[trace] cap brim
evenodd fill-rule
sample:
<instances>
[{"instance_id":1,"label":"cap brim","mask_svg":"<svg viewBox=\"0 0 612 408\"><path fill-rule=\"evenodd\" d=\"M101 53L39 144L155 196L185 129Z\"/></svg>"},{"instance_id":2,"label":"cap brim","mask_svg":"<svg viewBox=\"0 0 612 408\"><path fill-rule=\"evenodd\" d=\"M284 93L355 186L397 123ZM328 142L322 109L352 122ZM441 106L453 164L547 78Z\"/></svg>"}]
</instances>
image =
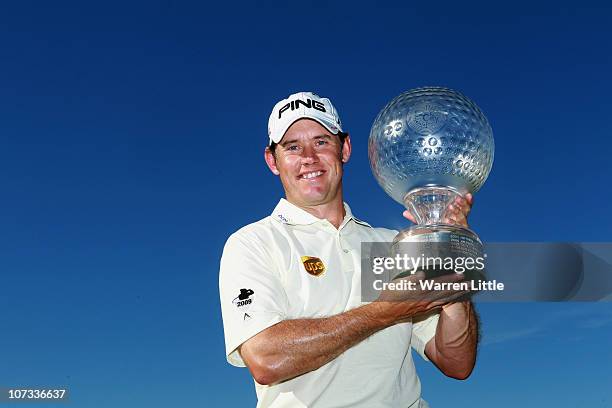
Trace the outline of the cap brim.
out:
<instances>
[{"instance_id":1,"label":"cap brim","mask_svg":"<svg viewBox=\"0 0 612 408\"><path fill-rule=\"evenodd\" d=\"M280 143L280 142L289 128L296 122L303 119L309 119L317 122L323 126L331 133L335 135L339 133L342 130L335 123L331 121L327 121L321 118L317 118L306 116L302 116L304 117L300 117L289 123L276 134L281 136L280 137L270 138L269 145L273 143Z\"/></svg>"}]
</instances>

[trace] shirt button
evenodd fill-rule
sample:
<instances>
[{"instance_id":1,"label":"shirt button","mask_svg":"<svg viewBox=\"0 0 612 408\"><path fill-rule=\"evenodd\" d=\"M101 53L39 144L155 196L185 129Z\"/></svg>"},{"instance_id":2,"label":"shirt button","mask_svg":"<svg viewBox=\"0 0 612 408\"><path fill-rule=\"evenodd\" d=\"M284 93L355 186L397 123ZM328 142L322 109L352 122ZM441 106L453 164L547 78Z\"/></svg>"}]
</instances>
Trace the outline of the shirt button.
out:
<instances>
[{"instance_id":1,"label":"shirt button","mask_svg":"<svg viewBox=\"0 0 612 408\"><path fill-rule=\"evenodd\" d=\"M350 251L348 249L344 249L343 251L344 253L348 253Z\"/></svg>"}]
</instances>

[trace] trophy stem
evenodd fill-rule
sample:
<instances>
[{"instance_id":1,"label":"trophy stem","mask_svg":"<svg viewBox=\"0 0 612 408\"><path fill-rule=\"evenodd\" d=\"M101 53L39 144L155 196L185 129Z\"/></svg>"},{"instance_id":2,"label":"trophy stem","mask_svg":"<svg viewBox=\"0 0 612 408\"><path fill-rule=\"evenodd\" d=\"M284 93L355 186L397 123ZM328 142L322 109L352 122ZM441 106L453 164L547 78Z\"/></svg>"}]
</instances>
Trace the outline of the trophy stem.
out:
<instances>
[{"instance_id":1,"label":"trophy stem","mask_svg":"<svg viewBox=\"0 0 612 408\"><path fill-rule=\"evenodd\" d=\"M418 225L447 224L443 221L446 217L448 207L457 197L462 195L458 190L445 186L426 186L409 191L404 198L404 203L407 209L415 216Z\"/></svg>"}]
</instances>

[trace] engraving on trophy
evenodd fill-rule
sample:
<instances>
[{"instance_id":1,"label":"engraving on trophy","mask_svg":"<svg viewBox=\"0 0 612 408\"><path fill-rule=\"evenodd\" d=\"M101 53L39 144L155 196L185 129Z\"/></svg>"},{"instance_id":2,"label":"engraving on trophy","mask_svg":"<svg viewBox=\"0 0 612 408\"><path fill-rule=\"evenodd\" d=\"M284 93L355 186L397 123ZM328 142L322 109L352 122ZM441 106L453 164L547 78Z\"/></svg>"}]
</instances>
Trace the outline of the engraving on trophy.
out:
<instances>
[{"instance_id":1,"label":"engraving on trophy","mask_svg":"<svg viewBox=\"0 0 612 408\"><path fill-rule=\"evenodd\" d=\"M426 102L418 104L408 112L407 121L408 126L416 132L423 135L430 135L439 131L445 124L447 115L442 107L432 102Z\"/></svg>"},{"instance_id":2,"label":"engraving on trophy","mask_svg":"<svg viewBox=\"0 0 612 408\"><path fill-rule=\"evenodd\" d=\"M402 133L403 125L401 120L396 120L392 121L385 127L384 132L386 136L394 137L398 136Z\"/></svg>"}]
</instances>

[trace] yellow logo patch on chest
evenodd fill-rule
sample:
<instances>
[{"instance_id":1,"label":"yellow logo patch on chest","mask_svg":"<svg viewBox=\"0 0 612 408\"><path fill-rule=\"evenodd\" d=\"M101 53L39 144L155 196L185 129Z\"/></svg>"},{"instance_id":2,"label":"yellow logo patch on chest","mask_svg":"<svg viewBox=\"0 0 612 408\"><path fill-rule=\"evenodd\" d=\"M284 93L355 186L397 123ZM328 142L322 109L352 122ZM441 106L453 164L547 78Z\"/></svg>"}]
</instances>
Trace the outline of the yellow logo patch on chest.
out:
<instances>
[{"instance_id":1,"label":"yellow logo patch on chest","mask_svg":"<svg viewBox=\"0 0 612 408\"><path fill-rule=\"evenodd\" d=\"M325 271L325 266L320 258L308 256L301 256L301 260L307 273L308 273L314 276L318 276L322 275Z\"/></svg>"}]
</instances>

